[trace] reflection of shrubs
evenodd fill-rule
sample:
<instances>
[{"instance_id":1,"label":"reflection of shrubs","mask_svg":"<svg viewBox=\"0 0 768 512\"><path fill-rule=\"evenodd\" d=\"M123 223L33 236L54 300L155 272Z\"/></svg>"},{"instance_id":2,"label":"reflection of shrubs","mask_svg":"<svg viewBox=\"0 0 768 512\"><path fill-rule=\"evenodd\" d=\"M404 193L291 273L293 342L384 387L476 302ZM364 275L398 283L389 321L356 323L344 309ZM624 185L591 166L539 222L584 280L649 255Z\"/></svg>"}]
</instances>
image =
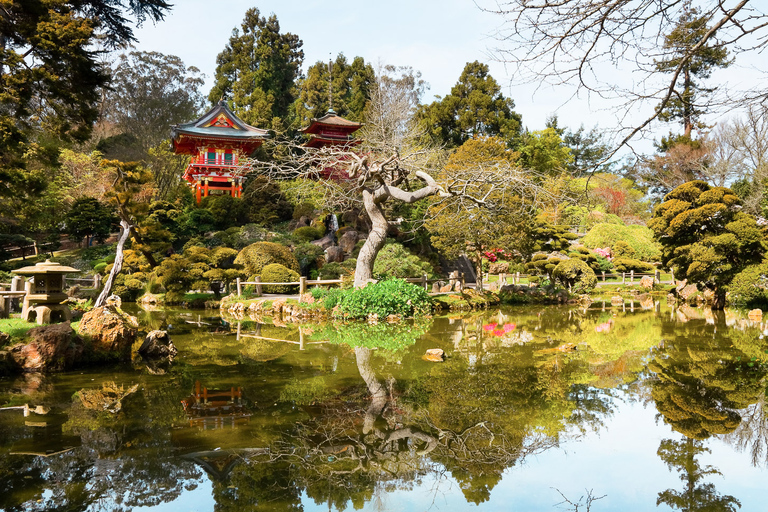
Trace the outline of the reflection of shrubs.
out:
<instances>
[{"instance_id":1,"label":"reflection of shrubs","mask_svg":"<svg viewBox=\"0 0 768 512\"><path fill-rule=\"evenodd\" d=\"M764 262L760 264L748 266L734 277L732 281L728 286L729 296L731 304L739 306L763 306L768 304L768 262Z\"/></svg>"},{"instance_id":2,"label":"reflection of shrubs","mask_svg":"<svg viewBox=\"0 0 768 512\"><path fill-rule=\"evenodd\" d=\"M274 263L264 267L261 273L261 278L262 282L275 282L282 283L295 282L299 281L299 274L293 270L289 269L282 265ZM298 289L298 285L264 285L264 293L276 293L280 294L297 293Z\"/></svg>"},{"instance_id":3,"label":"reflection of shrubs","mask_svg":"<svg viewBox=\"0 0 768 512\"><path fill-rule=\"evenodd\" d=\"M427 292L421 287L409 284L400 279L389 279L384 281L348 291L340 301L338 305L340 314L345 317L352 318L367 318L371 313L383 318L392 315L407 317L423 315L430 313L432 304Z\"/></svg>"},{"instance_id":4,"label":"reflection of shrubs","mask_svg":"<svg viewBox=\"0 0 768 512\"><path fill-rule=\"evenodd\" d=\"M243 266L247 276L260 275L264 267L273 263L278 263L296 272L300 270L298 262L288 248L271 242L257 242L246 247L240 251L234 262Z\"/></svg>"},{"instance_id":5,"label":"reflection of shrubs","mask_svg":"<svg viewBox=\"0 0 768 512\"><path fill-rule=\"evenodd\" d=\"M382 349L388 352L397 352L411 346L428 331L432 324L431 320L422 319L415 321L406 321L394 323L383 322L372 324L365 322L354 322L337 325L330 323L325 324L317 329L311 337L311 339L327 341L334 344L343 344L353 347L364 347Z\"/></svg>"},{"instance_id":6,"label":"reflection of shrubs","mask_svg":"<svg viewBox=\"0 0 768 512\"><path fill-rule=\"evenodd\" d=\"M594 272L586 262L575 258L559 263L552 273L554 279L575 292L585 292L594 288L598 282Z\"/></svg>"},{"instance_id":7,"label":"reflection of shrubs","mask_svg":"<svg viewBox=\"0 0 768 512\"><path fill-rule=\"evenodd\" d=\"M333 395L333 390L328 387L325 381L326 376L318 376L302 380L295 379L284 387L280 394L279 400L285 402L291 402L297 405L310 405L323 400Z\"/></svg>"},{"instance_id":8,"label":"reflection of shrubs","mask_svg":"<svg viewBox=\"0 0 768 512\"><path fill-rule=\"evenodd\" d=\"M404 278L412 278L421 277L424 275L432 276L434 271L431 265L423 260L407 251L403 246L397 243L391 243L384 246L378 254L375 261L373 269L373 274L375 278L379 279L391 277Z\"/></svg>"}]
</instances>

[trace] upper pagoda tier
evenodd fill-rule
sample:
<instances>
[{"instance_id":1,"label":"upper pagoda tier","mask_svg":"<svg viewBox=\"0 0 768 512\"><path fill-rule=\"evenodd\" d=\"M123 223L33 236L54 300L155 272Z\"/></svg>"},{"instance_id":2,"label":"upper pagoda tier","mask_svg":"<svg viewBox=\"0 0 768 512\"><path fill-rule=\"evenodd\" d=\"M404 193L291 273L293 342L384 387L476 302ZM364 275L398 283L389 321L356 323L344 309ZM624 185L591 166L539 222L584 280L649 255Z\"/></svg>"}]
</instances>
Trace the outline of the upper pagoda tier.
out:
<instances>
[{"instance_id":1,"label":"upper pagoda tier","mask_svg":"<svg viewBox=\"0 0 768 512\"><path fill-rule=\"evenodd\" d=\"M329 109L327 113L321 118L312 118L308 126L297 131L307 135L311 138L306 142L305 146L318 148L323 146L330 145L356 144L361 142L353 138L352 134L362 126L362 123L353 122L337 115L333 109Z\"/></svg>"},{"instance_id":2,"label":"upper pagoda tier","mask_svg":"<svg viewBox=\"0 0 768 512\"><path fill-rule=\"evenodd\" d=\"M257 149L268 136L268 131L248 125L238 118L227 106L225 102L220 102L208 112L195 121L172 126L172 144L174 152L182 154L198 155L200 148L213 145L238 149L247 156Z\"/></svg>"}]
</instances>

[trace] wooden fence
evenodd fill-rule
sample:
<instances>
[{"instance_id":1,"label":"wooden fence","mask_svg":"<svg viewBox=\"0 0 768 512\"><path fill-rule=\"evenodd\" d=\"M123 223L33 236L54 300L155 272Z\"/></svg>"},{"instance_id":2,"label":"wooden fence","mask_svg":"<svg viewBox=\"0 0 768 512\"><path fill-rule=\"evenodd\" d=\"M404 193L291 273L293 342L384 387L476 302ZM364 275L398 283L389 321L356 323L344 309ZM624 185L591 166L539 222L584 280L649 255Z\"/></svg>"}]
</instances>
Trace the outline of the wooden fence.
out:
<instances>
[{"instance_id":1,"label":"wooden fence","mask_svg":"<svg viewBox=\"0 0 768 512\"><path fill-rule=\"evenodd\" d=\"M243 292L243 286L251 285L255 287L255 296L262 296L263 292L262 287L266 285L299 286L299 296L304 295L307 291L309 286L325 286L340 285L345 281L341 279L323 280L310 280L303 276L296 282L262 282L258 276L254 281L242 281L238 278L236 282L238 296L242 296ZM434 279L430 279L426 274L421 277L415 278L406 278L405 281L411 283L421 285L426 291L430 291L429 284L437 282L445 282L446 278ZM465 282L463 273L458 273L457 275L449 277L448 280L452 285L459 280L463 288Z\"/></svg>"},{"instance_id":2,"label":"wooden fence","mask_svg":"<svg viewBox=\"0 0 768 512\"><path fill-rule=\"evenodd\" d=\"M621 284L634 283L636 278L639 280L645 276L649 276L653 277L655 282L661 282L661 272L657 269L655 272L649 273L636 272L632 271L617 273L604 272L596 273L599 282L607 282L607 280L621 280ZM503 285L508 284L520 285L523 279L530 285L534 284L529 281L531 277L537 278L541 275L523 274L519 272L514 273L504 273L494 274L486 273L484 280L486 284L492 282L490 277L497 276L495 282L499 282ZM674 276L672 273L670 279L674 284Z\"/></svg>"}]
</instances>

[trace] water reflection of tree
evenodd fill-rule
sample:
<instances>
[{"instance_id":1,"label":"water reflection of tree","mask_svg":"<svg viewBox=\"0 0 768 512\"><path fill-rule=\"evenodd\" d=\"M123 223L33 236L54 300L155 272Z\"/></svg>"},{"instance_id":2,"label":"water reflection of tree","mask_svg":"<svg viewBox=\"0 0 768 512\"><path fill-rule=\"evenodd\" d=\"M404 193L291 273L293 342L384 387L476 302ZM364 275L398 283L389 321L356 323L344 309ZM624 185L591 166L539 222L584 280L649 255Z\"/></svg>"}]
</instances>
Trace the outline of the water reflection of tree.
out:
<instances>
[{"instance_id":1,"label":"water reflection of tree","mask_svg":"<svg viewBox=\"0 0 768 512\"><path fill-rule=\"evenodd\" d=\"M664 342L647 366L655 375L651 382L651 394L661 417L675 430L686 436L682 441L663 440L658 451L659 456L671 470L677 470L684 485L683 490L668 489L659 493L657 501L687 512L702 511L733 512L741 505L734 496L719 494L713 484L704 482L705 478L721 473L711 466L701 466L696 458L709 451L702 442L714 435L730 434L732 439L747 443L752 442L758 453L765 444L765 429L754 438L749 433L753 425L742 424L743 419L763 423L762 415L753 413L763 410L759 403L764 402L766 369L751 353L764 353L765 345L755 337L745 345L742 332L726 329L724 318L718 317L709 321L689 321L684 327L671 322L663 326ZM756 341L761 347L752 346Z\"/></svg>"},{"instance_id":2,"label":"water reflection of tree","mask_svg":"<svg viewBox=\"0 0 768 512\"><path fill-rule=\"evenodd\" d=\"M726 329L715 332L714 327L703 325L695 326L690 323L684 328L677 326L672 336L666 338L662 348L657 351L647 367L656 375L652 383L652 396L663 419L677 431L693 439L705 439L714 434L726 434L733 431L740 423L741 417L738 411L755 402L764 389L763 380L767 372L760 365L751 363L749 357L733 345Z\"/></svg>"},{"instance_id":3,"label":"water reflection of tree","mask_svg":"<svg viewBox=\"0 0 768 512\"><path fill-rule=\"evenodd\" d=\"M742 505L734 496L719 494L713 483L705 483L704 478L722 474L712 466L702 466L697 459L702 453L710 453L701 441L689 438L683 438L680 442L669 439L662 440L657 453L662 460L666 463L670 471L675 470L680 473L680 478L685 485L682 491L671 489L660 492L657 498L657 505L666 504L672 508L687 512L733 512Z\"/></svg>"}]
</instances>

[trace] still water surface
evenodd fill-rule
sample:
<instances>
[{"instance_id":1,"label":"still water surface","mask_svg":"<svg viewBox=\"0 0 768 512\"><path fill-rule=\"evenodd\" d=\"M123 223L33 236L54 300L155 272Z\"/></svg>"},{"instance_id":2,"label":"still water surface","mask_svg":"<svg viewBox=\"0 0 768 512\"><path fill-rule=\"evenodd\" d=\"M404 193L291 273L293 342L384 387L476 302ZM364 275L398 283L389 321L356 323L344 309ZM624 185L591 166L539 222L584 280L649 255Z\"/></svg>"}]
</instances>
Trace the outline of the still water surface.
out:
<instances>
[{"instance_id":1,"label":"still water surface","mask_svg":"<svg viewBox=\"0 0 768 512\"><path fill-rule=\"evenodd\" d=\"M168 329L180 353L168 372L136 362L128 366L0 380L0 405L46 405L51 413L26 417L17 411L0 412L0 510L171 510L175 511L316 510L495 510L550 511L555 510L630 511L675 510L766 511L765 489L768 438L766 326L735 313L714 315L698 310L589 308L521 308L436 318L393 326L280 324L258 318L223 318L208 312L137 312L144 329ZM110 381L126 390L138 383L138 390L124 399L119 413L104 412L78 390L97 390ZM429 348L443 348L446 362L428 362L421 357Z\"/></svg>"}]
</instances>

